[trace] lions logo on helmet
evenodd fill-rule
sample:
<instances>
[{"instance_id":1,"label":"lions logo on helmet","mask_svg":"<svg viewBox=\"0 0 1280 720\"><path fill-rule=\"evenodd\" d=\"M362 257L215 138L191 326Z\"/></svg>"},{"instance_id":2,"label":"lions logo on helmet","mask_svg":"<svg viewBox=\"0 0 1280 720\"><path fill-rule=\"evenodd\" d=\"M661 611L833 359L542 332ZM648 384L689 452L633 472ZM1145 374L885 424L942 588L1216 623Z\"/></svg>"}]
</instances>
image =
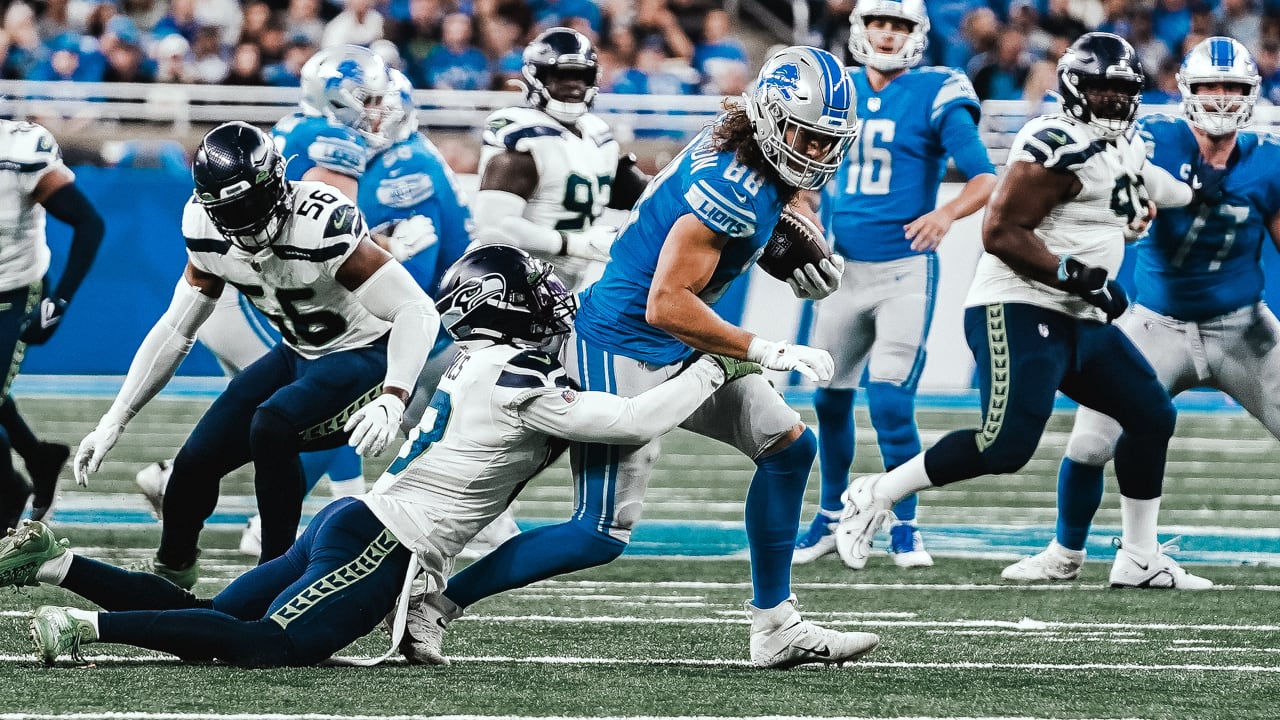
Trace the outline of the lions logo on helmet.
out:
<instances>
[{"instance_id":1,"label":"lions logo on helmet","mask_svg":"<svg viewBox=\"0 0 1280 720\"><path fill-rule=\"evenodd\" d=\"M323 115L358 132L374 148L385 146L387 140L378 130L383 117L383 102L385 97L393 92L388 68L380 57L366 48L355 45L342 45L317 52L304 66L300 72L302 96L300 104L308 114Z\"/></svg>"},{"instance_id":2,"label":"lions logo on helmet","mask_svg":"<svg viewBox=\"0 0 1280 720\"><path fill-rule=\"evenodd\" d=\"M512 343L538 343L569 332L571 319L577 308L576 298L569 292L550 264L512 246L494 244L479 246L465 253L446 273L441 281L436 304L444 329L456 340L490 340Z\"/></svg>"},{"instance_id":3,"label":"lions logo on helmet","mask_svg":"<svg viewBox=\"0 0 1280 720\"><path fill-rule=\"evenodd\" d=\"M596 53L589 39L571 28L556 27L547 30L536 37L524 51L522 72L527 98L532 107L541 110L562 123L573 124L592 107L598 91L598 65ZM587 87L581 99L565 100L554 96L548 87L553 76L565 73L579 73Z\"/></svg>"},{"instance_id":4,"label":"lions logo on helmet","mask_svg":"<svg viewBox=\"0 0 1280 720\"><path fill-rule=\"evenodd\" d=\"M284 177L285 162L272 141L265 133L246 123L235 121L215 127L203 139L195 154L192 169L196 200L203 206L214 226L231 242L245 250L256 252L270 245L281 233L291 212L292 202L292 186Z\"/></svg>"},{"instance_id":5,"label":"lions logo on helmet","mask_svg":"<svg viewBox=\"0 0 1280 720\"><path fill-rule=\"evenodd\" d=\"M914 67L921 62L926 45L930 23L922 0L858 0L850 17L850 29L849 48L854 60L863 65L884 72ZM881 52L871 40L868 23L877 18L882 19L894 19L904 21L911 26L907 34L893 33L902 37L901 44L896 51L889 53Z\"/></svg>"},{"instance_id":6,"label":"lions logo on helmet","mask_svg":"<svg viewBox=\"0 0 1280 720\"><path fill-rule=\"evenodd\" d=\"M1256 63L1246 48L1235 39L1218 36L1209 38L1199 43L1187 54L1177 75L1177 79L1184 111L1193 124L1213 136L1226 135L1248 125L1260 92L1260 74ZM1214 93L1202 92L1197 89L1206 85L1219 86L1219 91ZM1223 86L1234 86L1235 92L1220 92Z\"/></svg>"},{"instance_id":7,"label":"lions logo on helmet","mask_svg":"<svg viewBox=\"0 0 1280 720\"><path fill-rule=\"evenodd\" d=\"M1059 92L1062 98L1063 110L1069 117L1092 126L1108 139L1120 136L1133 124L1140 103L1144 77L1141 63L1133 47L1123 38L1110 33L1092 32L1081 36L1064 53L1058 64Z\"/></svg>"},{"instance_id":8,"label":"lions logo on helmet","mask_svg":"<svg viewBox=\"0 0 1280 720\"><path fill-rule=\"evenodd\" d=\"M818 189L834 175L857 132L856 106L852 84L838 60L825 50L804 46L795 46L778 51L763 66L754 87L745 97L746 112L752 123L756 140L765 158L774 168L783 182L802 189Z\"/></svg>"}]
</instances>

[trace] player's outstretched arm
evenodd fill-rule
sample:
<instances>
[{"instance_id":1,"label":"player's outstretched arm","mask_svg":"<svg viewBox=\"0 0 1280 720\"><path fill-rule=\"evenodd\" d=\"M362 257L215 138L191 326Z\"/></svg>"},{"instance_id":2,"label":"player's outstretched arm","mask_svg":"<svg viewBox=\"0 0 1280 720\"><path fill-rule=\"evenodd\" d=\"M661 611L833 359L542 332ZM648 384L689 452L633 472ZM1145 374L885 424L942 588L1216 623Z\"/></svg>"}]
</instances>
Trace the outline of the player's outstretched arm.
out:
<instances>
[{"instance_id":1,"label":"player's outstretched arm","mask_svg":"<svg viewBox=\"0 0 1280 720\"><path fill-rule=\"evenodd\" d=\"M77 452L73 470L79 485L86 485L88 476L98 470L106 454L114 445L127 424L167 383L194 343L197 329L211 314L224 287L223 279L199 270L188 262L183 276L176 285L170 306L147 334L132 360L124 382L112 405L93 431L83 439Z\"/></svg>"},{"instance_id":2,"label":"player's outstretched arm","mask_svg":"<svg viewBox=\"0 0 1280 720\"><path fill-rule=\"evenodd\" d=\"M675 428L727 381L725 365L708 356L702 356L673 378L635 397L623 397L603 392L549 391L534 397L518 409L519 416L526 425L546 434L575 441L628 445L641 445ZM739 367L733 367L734 379L752 371L759 372L759 366Z\"/></svg>"},{"instance_id":3,"label":"player's outstretched arm","mask_svg":"<svg viewBox=\"0 0 1280 720\"><path fill-rule=\"evenodd\" d=\"M22 322L21 340L30 345L38 345L48 341L59 326L70 302L84 279L98 251L105 233L105 226L102 218L88 199L77 186L71 173L64 168L45 174L37 184L32 199L45 207L49 215L73 228L73 233L66 265L56 286Z\"/></svg>"},{"instance_id":4,"label":"player's outstretched arm","mask_svg":"<svg viewBox=\"0 0 1280 720\"><path fill-rule=\"evenodd\" d=\"M1012 161L997 185L984 218L982 234L984 249L1024 276L1058 288L1057 274L1060 260L1033 231L1049 214L1055 206L1077 194L1082 186L1074 173L1052 170L1033 162Z\"/></svg>"},{"instance_id":5,"label":"player's outstretched arm","mask_svg":"<svg viewBox=\"0 0 1280 720\"><path fill-rule=\"evenodd\" d=\"M360 239L357 247L338 270L335 276L339 282L352 291L363 305L375 316L392 323L387 352L387 366L382 395L353 414L343 429L352 433L349 443L363 456L380 453L398 432L406 404L439 330L439 316L430 299L403 266L394 260L366 236Z\"/></svg>"}]
</instances>

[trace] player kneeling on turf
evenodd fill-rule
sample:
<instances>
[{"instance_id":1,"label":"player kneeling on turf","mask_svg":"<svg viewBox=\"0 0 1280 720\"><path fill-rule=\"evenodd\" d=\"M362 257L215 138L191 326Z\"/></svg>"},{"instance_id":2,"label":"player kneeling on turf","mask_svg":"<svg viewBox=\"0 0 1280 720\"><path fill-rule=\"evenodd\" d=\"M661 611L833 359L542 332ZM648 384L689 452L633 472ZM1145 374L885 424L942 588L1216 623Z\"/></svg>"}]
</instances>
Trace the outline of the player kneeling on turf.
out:
<instances>
[{"instance_id":1,"label":"player kneeling on turf","mask_svg":"<svg viewBox=\"0 0 1280 720\"><path fill-rule=\"evenodd\" d=\"M122 643L174 654L186 660L216 659L237 665L261 667L317 664L370 631L397 607L402 631L408 581L422 569L432 590L439 590L453 558L473 536L507 506L521 487L574 441L640 445L674 428L719 388L745 374L759 372L759 365L710 355L700 357L672 379L633 398L576 390L546 344L568 333L576 302L548 264L510 246L490 245L467 252L443 278L437 305L445 328L461 348L441 382L428 411L385 474L367 495L336 500L319 513L286 555L252 569L211 599L200 599L155 574L132 572L74 554L42 523L29 521L0 541L0 587L56 583L104 607L105 613L58 607L40 607L29 624L36 654L48 665L64 654L79 658L82 645L97 642Z\"/></svg>"}]
</instances>

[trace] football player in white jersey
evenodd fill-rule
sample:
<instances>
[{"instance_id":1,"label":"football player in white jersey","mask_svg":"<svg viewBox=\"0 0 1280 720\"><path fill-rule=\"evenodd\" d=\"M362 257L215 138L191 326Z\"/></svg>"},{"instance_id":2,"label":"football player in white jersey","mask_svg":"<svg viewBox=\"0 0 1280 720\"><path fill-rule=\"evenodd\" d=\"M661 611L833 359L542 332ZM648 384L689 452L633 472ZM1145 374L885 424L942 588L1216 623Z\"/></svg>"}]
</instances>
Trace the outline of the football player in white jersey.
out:
<instances>
[{"instance_id":1,"label":"football player in white jersey","mask_svg":"<svg viewBox=\"0 0 1280 720\"><path fill-rule=\"evenodd\" d=\"M24 358L26 346L44 344L53 335L94 259L106 230L98 212L75 184L75 176L63 163L58 143L44 127L32 123L0 120L0 355L8 363L0 395L0 525L0 532L16 525L30 498L34 519L45 517L54 499L58 475L70 454L68 445L39 441L19 412L9 390ZM48 289L46 278L51 254L45 238L46 213L74 228L66 266L56 286ZM24 479L12 466L11 448L23 458L31 481Z\"/></svg>"},{"instance_id":2,"label":"football player in white jersey","mask_svg":"<svg viewBox=\"0 0 1280 720\"><path fill-rule=\"evenodd\" d=\"M197 150L193 165L194 195L185 208L182 224L189 259L170 306L140 345L119 394L94 431L82 441L74 463L77 480L83 485L118 439L126 424L172 376L226 285L232 285L252 301L282 334L282 342L236 376L203 416L175 458L163 505L164 521L160 546L152 569L186 588L196 582L199 531L215 507L221 477L250 461L254 464L256 493L262 520L262 562L281 555L294 543L305 485L298 452L333 447L348 439L363 454L377 454L397 432L405 404L438 329L438 317L431 302L407 271L372 241L355 204L330 185L307 181L290 182L284 178L284 159L266 134L243 122L231 122L210 130Z\"/></svg>"},{"instance_id":3,"label":"football player in white jersey","mask_svg":"<svg viewBox=\"0 0 1280 720\"><path fill-rule=\"evenodd\" d=\"M1063 112L1034 118L1015 136L1006 173L1000 180L984 219L982 256L966 301L965 334L977 361L983 416L983 427L952 432L893 471L857 478L845 493L846 506L836 532L841 555L866 558L874 532L896 501L914 492L983 475L1018 472L1032 456L1051 415L1056 391L1115 419L1124 430L1116 450L1116 472L1122 498L1123 538L1111 576L1112 586L1139 586L1156 573L1191 578L1157 543L1156 521L1168 443L1174 429L1175 411L1153 369L1124 333L1112 323L1129 305L1123 289L1113 279L1123 259L1125 241L1144 231L1157 205L1176 206L1189 204L1193 190L1147 160L1146 144L1132 127L1144 79L1135 50L1122 38L1107 33L1086 33L1071 46L1057 65Z\"/></svg>"},{"instance_id":4,"label":"football player in white jersey","mask_svg":"<svg viewBox=\"0 0 1280 720\"><path fill-rule=\"evenodd\" d=\"M393 640L402 636L409 583L421 567L429 588L438 591L462 545L510 502L526 482L562 453L570 440L638 445L674 428L720 387L747 373L759 372L759 365L705 355L691 362L680 374L633 398L576 390L547 344L567 333L576 302L549 265L513 247L493 245L471 250L445 275L437 304L446 329L463 346L439 385L430 409L386 473L366 496L336 500L319 514L284 559L251 569L211 600L201 600L154 576L130 572L69 552L43 523L30 522L0 542L0 585L58 584L112 611L96 612L54 607L39 608L30 624L38 655L48 664L90 642L124 643L171 653L190 659L219 659L232 664L258 666L317 664L368 632L394 610Z\"/></svg>"},{"instance_id":5,"label":"football player in white jersey","mask_svg":"<svg viewBox=\"0 0 1280 720\"><path fill-rule=\"evenodd\" d=\"M471 207L476 226L473 245L514 242L535 256L550 260L572 290L580 290L599 277L618 228L596 224L606 207L630 210L650 179L634 167L634 156L620 154L619 146L605 122L589 112L598 91L596 54L589 39L575 30L558 26L542 32L524 51L522 73L528 106L499 110L486 119L480 163L480 188Z\"/></svg>"}]
</instances>

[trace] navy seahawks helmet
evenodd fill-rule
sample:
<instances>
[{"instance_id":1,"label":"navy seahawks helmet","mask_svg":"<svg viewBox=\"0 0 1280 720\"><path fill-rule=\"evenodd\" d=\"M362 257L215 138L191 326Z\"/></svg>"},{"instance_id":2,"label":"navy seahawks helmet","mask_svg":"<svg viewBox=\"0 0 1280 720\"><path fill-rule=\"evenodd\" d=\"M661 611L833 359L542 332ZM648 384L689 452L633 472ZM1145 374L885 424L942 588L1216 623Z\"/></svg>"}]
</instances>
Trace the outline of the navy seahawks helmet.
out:
<instances>
[{"instance_id":1,"label":"navy seahawks helmet","mask_svg":"<svg viewBox=\"0 0 1280 720\"><path fill-rule=\"evenodd\" d=\"M1144 80L1142 65L1133 47L1118 35L1092 31L1081 36L1063 54L1058 64L1058 85L1064 112L1070 117L1096 128L1108 139L1120 136L1132 125L1139 107Z\"/></svg>"},{"instance_id":2,"label":"navy seahawks helmet","mask_svg":"<svg viewBox=\"0 0 1280 720\"><path fill-rule=\"evenodd\" d=\"M577 308L577 302L549 263L531 256L523 250L507 245L494 244L476 247L465 253L442 277L435 304L445 330L456 340L491 340L500 342L537 344L570 331L572 317Z\"/></svg>"},{"instance_id":3,"label":"navy seahawks helmet","mask_svg":"<svg viewBox=\"0 0 1280 720\"><path fill-rule=\"evenodd\" d=\"M591 108L598 92L598 65L597 56L590 40L584 35L573 29L564 27L553 27L541 33L528 45L523 54L522 76L526 87L526 96L532 106L565 123L573 123ZM553 73L580 72L587 86L585 95L580 102L566 102L552 96L547 86Z\"/></svg>"},{"instance_id":4,"label":"navy seahawks helmet","mask_svg":"<svg viewBox=\"0 0 1280 720\"><path fill-rule=\"evenodd\" d=\"M285 178L285 161L269 136L255 127L239 120L216 127L204 137L195 153L192 169L195 199L203 206L213 224L226 239L245 250L256 252L268 246L280 235L292 210L293 187Z\"/></svg>"}]
</instances>

